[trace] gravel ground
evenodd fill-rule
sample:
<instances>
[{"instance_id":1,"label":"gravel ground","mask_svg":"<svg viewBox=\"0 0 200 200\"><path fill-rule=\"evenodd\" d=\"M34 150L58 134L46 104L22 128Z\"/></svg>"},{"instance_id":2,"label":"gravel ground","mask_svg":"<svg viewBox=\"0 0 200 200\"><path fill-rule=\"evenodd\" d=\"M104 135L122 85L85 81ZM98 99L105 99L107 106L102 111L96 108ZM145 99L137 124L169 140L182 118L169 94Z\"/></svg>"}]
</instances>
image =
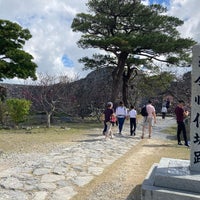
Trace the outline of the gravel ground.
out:
<instances>
[{"instance_id":1,"label":"gravel ground","mask_svg":"<svg viewBox=\"0 0 200 200\"><path fill-rule=\"evenodd\" d=\"M154 125L152 139L148 139L146 133L146 138L142 140L135 146L130 149L126 154L104 170L104 172L85 186L80 188L77 195L71 200L140 200L140 193L141 185L149 170L153 163L158 163L161 157L167 157L185 159L189 159L189 152L187 148L177 146L174 137L169 134L165 134L161 133L162 130L175 124L175 120L172 118L168 118L164 121L160 118L158 118L158 123ZM1 170L8 165L12 165L21 164L22 160L20 159L23 154L15 153L11 153L7 154L1 154L0 159L4 161L5 165L0 167ZM48 144L44 147L41 147L42 150L41 155L47 152L52 152L61 150L63 147L62 145ZM28 160L37 159L38 152L40 152L40 147L37 147L37 153L26 154L23 160ZM141 134L141 124L138 124L138 129L137 133L136 138L140 138ZM86 138L81 138L81 140Z\"/></svg>"},{"instance_id":2,"label":"gravel ground","mask_svg":"<svg viewBox=\"0 0 200 200\"><path fill-rule=\"evenodd\" d=\"M148 139L146 133L146 138L142 140L127 153L104 171L104 173L79 191L78 195L76 195L72 200L141 200L141 185L147 174L149 170L154 163L158 163L162 157L166 157L184 159L189 159L189 151L187 148L183 148L177 147L175 137L169 134L161 133L167 127L173 126L175 124L175 120L172 118L168 118L164 121L158 117L158 123L154 125L152 139ZM138 138L142 132L139 130ZM137 128L141 130L141 125Z\"/></svg>"}]
</instances>

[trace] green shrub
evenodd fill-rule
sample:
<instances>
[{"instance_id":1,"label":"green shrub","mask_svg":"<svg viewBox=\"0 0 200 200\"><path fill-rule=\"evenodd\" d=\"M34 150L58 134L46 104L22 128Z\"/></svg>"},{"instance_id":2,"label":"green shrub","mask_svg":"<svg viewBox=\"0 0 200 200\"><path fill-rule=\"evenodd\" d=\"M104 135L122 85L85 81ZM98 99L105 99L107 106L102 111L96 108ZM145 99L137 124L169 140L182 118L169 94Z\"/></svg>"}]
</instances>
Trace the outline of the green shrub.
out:
<instances>
[{"instance_id":1,"label":"green shrub","mask_svg":"<svg viewBox=\"0 0 200 200\"><path fill-rule=\"evenodd\" d=\"M30 110L31 102L25 99L21 99L13 98L12 99L8 99L6 102L8 108L8 112L11 118L15 124L16 125L17 125L21 122L25 121L27 116L28 115Z\"/></svg>"}]
</instances>

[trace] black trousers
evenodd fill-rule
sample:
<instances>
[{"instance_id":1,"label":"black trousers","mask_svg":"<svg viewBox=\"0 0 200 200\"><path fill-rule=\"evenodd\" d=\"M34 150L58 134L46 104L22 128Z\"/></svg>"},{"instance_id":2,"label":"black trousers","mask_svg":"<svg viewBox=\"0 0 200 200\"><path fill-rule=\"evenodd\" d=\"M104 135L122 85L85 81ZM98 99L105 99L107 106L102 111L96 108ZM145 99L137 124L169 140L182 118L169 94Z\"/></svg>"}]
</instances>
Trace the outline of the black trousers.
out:
<instances>
[{"instance_id":1,"label":"black trousers","mask_svg":"<svg viewBox=\"0 0 200 200\"><path fill-rule=\"evenodd\" d=\"M181 142L181 137L180 139L181 131L183 133L183 137L186 145L187 144L188 144L187 138L185 125L184 122L177 122L178 125L177 130L177 137L178 143Z\"/></svg>"},{"instance_id":2,"label":"black trousers","mask_svg":"<svg viewBox=\"0 0 200 200\"><path fill-rule=\"evenodd\" d=\"M136 125L136 118L130 118L130 135L133 135L133 132L135 135Z\"/></svg>"},{"instance_id":3,"label":"black trousers","mask_svg":"<svg viewBox=\"0 0 200 200\"><path fill-rule=\"evenodd\" d=\"M164 112L162 112L162 119L165 119L166 115L166 113Z\"/></svg>"}]
</instances>

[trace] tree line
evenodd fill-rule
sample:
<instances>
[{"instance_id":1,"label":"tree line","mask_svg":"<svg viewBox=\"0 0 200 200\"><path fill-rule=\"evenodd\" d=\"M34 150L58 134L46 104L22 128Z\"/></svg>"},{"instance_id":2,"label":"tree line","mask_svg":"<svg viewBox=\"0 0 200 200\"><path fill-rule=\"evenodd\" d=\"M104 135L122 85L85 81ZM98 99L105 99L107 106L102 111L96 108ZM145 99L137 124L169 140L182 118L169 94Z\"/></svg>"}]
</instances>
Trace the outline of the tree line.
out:
<instances>
[{"instance_id":1,"label":"tree line","mask_svg":"<svg viewBox=\"0 0 200 200\"><path fill-rule=\"evenodd\" d=\"M72 80L66 77L61 76L60 78L46 74L41 74L37 84L32 85L30 84L26 84L18 86L10 85L4 86L7 91L0 94L3 94L1 103L0 112L0 118L1 124L6 124L7 117L11 110L6 110L7 106L7 101L14 98L16 101L12 101L13 107L23 106L23 104L16 103L20 100L27 101L28 107L27 106L29 112L26 111L26 117L24 116L20 119L21 112L17 112L20 108L13 109L12 111L17 111L15 116L19 116L19 120L13 118L16 125L28 119L28 114L30 119L34 116L38 116L38 120L37 123L41 123L39 116L45 116L45 123L47 127L50 127L53 122L58 118L62 121L68 121L74 118L81 119L92 117L93 119L100 120L101 113L104 109L106 104L110 99L112 95L107 91L111 91L112 84L109 85L105 80L110 76L111 72L104 70L103 73L99 71L97 72L91 72L86 78L78 80ZM175 104L180 98L185 100L189 104L191 93L190 82L191 84L191 73L189 72L180 79L178 79L170 73L163 72L162 74L146 77L143 73L139 74L129 86L130 93L129 100L135 106L139 113L141 106L146 103L148 99L152 99L158 113L160 112L163 99L170 95L173 99ZM122 97L122 93L116 101L118 103ZM31 123L29 119L30 124L35 124L34 119ZM173 105L170 106L173 113ZM103 74L106 73L107 77ZM117 107L117 104L113 105Z\"/></svg>"}]
</instances>

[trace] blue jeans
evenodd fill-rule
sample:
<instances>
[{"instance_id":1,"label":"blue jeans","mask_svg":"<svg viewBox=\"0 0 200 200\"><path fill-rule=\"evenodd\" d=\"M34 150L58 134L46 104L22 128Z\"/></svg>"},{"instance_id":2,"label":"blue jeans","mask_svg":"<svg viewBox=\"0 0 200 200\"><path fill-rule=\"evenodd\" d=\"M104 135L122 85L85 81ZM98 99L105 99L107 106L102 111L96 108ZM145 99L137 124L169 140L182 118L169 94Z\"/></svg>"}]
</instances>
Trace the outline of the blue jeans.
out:
<instances>
[{"instance_id":1,"label":"blue jeans","mask_svg":"<svg viewBox=\"0 0 200 200\"><path fill-rule=\"evenodd\" d=\"M124 117L122 118L118 118L118 121L119 133L121 133L125 119Z\"/></svg>"}]
</instances>

